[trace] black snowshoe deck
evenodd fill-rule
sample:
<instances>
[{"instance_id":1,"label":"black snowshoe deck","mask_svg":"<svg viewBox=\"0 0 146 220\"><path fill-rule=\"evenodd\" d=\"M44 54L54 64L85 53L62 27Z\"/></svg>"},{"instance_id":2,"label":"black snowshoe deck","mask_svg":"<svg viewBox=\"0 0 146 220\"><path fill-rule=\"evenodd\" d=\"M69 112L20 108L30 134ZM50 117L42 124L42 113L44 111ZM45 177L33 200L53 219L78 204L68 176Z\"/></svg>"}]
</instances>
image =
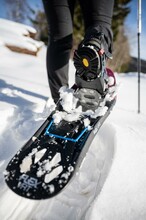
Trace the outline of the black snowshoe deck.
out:
<instances>
[{"instance_id":1,"label":"black snowshoe deck","mask_svg":"<svg viewBox=\"0 0 146 220\"><path fill-rule=\"evenodd\" d=\"M34 135L12 159L9 163L6 169L5 176L5 180L10 189L19 195L26 198L35 199L45 199L50 198L56 195L63 189L64 189L75 172L75 170L79 168L84 157L94 137L101 126L110 113L116 101L115 99L111 101L106 103L107 109L104 115L100 116L96 118L90 118L90 116L82 116L79 120L70 122L64 121L66 120L61 120L59 124L55 124L52 115L55 113L53 112L47 119ZM84 125L84 118L89 118L90 122L90 129Z\"/></svg>"}]
</instances>

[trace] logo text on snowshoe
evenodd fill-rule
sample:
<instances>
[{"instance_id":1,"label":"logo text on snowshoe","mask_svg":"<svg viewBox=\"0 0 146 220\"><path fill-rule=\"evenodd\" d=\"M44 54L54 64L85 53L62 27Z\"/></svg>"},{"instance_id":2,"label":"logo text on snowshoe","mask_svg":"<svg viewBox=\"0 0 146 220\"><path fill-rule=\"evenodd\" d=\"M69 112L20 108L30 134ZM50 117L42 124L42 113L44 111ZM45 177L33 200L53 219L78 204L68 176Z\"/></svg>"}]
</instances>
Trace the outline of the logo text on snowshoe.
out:
<instances>
[{"instance_id":1,"label":"logo text on snowshoe","mask_svg":"<svg viewBox=\"0 0 146 220\"><path fill-rule=\"evenodd\" d=\"M19 179L18 186L18 188L22 189L24 191L28 192L29 190L29 189L33 188L37 189L38 185L42 182L38 182L38 179L34 178L35 177L31 177L26 174L22 174Z\"/></svg>"}]
</instances>

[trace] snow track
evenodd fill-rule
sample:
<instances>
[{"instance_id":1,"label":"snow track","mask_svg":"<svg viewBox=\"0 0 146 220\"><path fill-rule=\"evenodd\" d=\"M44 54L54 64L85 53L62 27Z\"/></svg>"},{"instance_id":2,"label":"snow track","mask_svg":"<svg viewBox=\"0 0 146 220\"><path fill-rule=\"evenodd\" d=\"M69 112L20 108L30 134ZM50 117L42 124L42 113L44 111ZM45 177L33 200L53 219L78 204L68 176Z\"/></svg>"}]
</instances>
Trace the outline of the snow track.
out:
<instances>
[{"instance_id":1,"label":"snow track","mask_svg":"<svg viewBox=\"0 0 146 220\"><path fill-rule=\"evenodd\" d=\"M43 201L32 201L27 199L21 198L12 192L4 185L0 192L1 195L0 200L0 204L4 204L0 206L0 211L2 219L6 220L10 219L15 220L19 219L24 220L28 219L33 220L47 220L48 218L52 220L58 220L58 216L65 220L78 220L85 219L85 216L89 208L91 207L94 200L99 194L107 177L109 169L112 163L114 153L115 143L116 143L115 136L115 132L113 126L105 123L94 140L77 174L63 192L57 196L51 199ZM10 211L7 214L6 209ZM7 207L4 205L7 204Z\"/></svg>"}]
</instances>

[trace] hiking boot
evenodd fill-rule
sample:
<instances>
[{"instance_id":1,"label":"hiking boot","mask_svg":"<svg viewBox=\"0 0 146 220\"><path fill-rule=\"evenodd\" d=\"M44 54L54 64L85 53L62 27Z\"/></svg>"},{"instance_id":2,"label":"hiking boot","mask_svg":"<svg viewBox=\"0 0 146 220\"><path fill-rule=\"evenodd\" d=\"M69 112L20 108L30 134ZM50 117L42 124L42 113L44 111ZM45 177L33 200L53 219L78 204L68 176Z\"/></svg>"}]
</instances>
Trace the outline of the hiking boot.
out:
<instances>
[{"instance_id":1,"label":"hiking boot","mask_svg":"<svg viewBox=\"0 0 146 220\"><path fill-rule=\"evenodd\" d=\"M84 88L96 90L104 98L106 94L108 89L108 76L106 66L106 61L108 58L112 59L112 55L108 52L108 48L106 46L107 44L105 43L104 34L102 33L97 33L95 30L90 37L85 35L85 38L80 44L78 48L74 53L74 59L73 57L75 67L76 69L76 83L79 88Z\"/></svg>"}]
</instances>

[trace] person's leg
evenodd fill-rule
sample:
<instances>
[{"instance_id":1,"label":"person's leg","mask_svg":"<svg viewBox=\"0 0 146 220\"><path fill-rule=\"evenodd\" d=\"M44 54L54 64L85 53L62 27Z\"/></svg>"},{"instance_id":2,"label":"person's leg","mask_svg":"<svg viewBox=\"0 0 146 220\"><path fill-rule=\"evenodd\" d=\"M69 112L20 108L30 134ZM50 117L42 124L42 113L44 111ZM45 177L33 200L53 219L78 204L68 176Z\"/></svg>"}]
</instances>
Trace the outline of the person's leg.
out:
<instances>
[{"instance_id":1,"label":"person's leg","mask_svg":"<svg viewBox=\"0 0 146 220\"><path fill-rule=\"evenodd\" d=\"M80 0L80 2L83 13L85 24L85 37L88 35L92 35L92 29L94 33L94 31L97 30L97 32L102 32L104 35L108 48L104 48L109 50L109 52L111 52L112 44L112 37L113 39L111 27L113 11L114 4L114 0Z\"/></svg>"},{"instance_id":2,"label":"person's leg","mask_svg":"<svg viewBox=\"0 0 146 220\"><path fill-rule=\"evenodd\" d=\"M80 4L82 9L85 23L85 35L83 41L79 45L78 49L74 52L74 64L76 68L76 82L79 87L84 88L92 89L98 91L104 98L108 91L108 75L106 69L106 59L111 57L112 34L111 25L114 0L80 0Z\"/></svg>"},{"instance_id":3,"label":"person's leg","mask_svg":"<svg viewBox=\"0 0 146 220\"><path fill-rule=\"evenodd\" d=\"M49 33L48 38L49 38L47 54L47 66L48 78L52 96L56 103L59 97L59 96L58 92L61 86L68 85L68 65L70 56L70 52L72 47L72 34L73 30L72 25L72 19L74 7L74 0L43 0L44 7L48 23L48 27Z\"/></svg>"}]
</instances>

